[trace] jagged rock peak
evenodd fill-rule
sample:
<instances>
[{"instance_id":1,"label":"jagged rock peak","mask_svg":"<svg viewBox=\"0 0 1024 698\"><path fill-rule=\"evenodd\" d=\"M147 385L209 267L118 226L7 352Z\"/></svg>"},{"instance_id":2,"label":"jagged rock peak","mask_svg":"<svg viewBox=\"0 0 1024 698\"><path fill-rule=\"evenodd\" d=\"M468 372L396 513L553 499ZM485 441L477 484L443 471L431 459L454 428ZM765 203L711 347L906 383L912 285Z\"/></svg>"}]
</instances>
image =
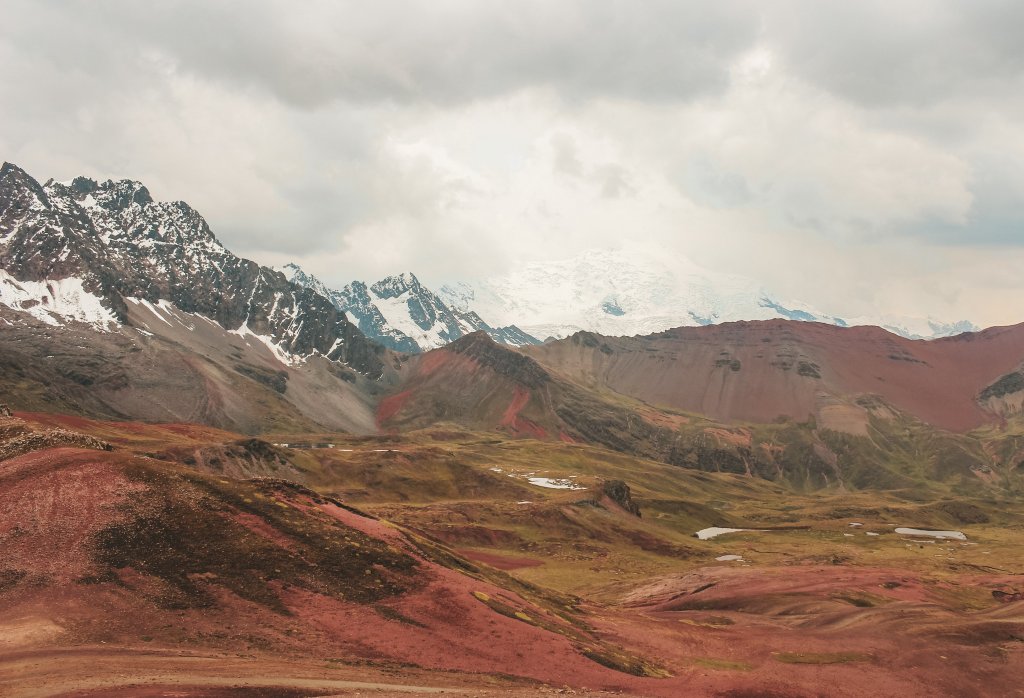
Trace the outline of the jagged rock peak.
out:
<instances>
[{"instance_id":1,"label":"jagged rock peak","mask_svg":"<svg viewBox=\"0 0 1024 698\"><path fill-rule=\"evenodd\" d=\"M405 272L400 274L389 276L375 283L370 287L376 294L382 298L393 298L399 296L408 291L418 292L423 288L416 276L410 272Z\"/></svg>"},{"instance_id":2,"label":"jagged rock peak","mask_svg":"<svg viewBox=\"0 0 1024 698\"><path fill-rule=\"evenodd\" d=\"M6 192L16 192L22 194L30 194L43 206L49 207L49 202L45 191L34 178L15 164L5 161L0 169L0 186Z\"/></svg>"}]
</instances>

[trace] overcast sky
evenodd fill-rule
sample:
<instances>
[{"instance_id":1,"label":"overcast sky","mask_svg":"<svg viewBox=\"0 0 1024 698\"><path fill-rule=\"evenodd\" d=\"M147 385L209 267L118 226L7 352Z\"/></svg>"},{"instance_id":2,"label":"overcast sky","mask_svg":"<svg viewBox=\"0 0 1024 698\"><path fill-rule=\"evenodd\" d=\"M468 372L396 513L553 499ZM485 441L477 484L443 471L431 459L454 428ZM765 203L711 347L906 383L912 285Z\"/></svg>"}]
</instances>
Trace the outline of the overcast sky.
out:
<instances>
[{"instance_id":1,"label":"overcast sky","mask_svg":"<svg viewBox=\"0 0 1024 698\"><path fill-rule=\"evenodd\" d=\"M777 293L843 316L890 313L1003 324L1024 320L1024 2L813 0L787 2L450 0L346 2L60 2L5 0L0 32L0 158L16 162L38 178L127 177L144 181L157 199L185 199L202 213L229 249L269 265L294 260L333 284L411 269L429 283L494 274L524 261L563 258L592 247L659 246L712 269L752 276Z\"/></svg>"}]
</instances>

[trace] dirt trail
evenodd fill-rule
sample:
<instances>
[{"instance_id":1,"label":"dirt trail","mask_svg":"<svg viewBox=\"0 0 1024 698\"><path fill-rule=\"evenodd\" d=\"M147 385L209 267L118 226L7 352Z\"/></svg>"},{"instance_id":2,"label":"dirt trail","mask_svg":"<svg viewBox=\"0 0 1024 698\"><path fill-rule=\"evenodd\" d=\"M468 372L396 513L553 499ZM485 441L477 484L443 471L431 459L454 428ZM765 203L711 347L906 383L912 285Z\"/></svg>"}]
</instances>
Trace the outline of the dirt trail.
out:
<instances>
[{"instance_id":1,"label":"dirt trail","mask_svg":"<svg viewBox=\"0 0 1024 698\"><path fill-rule=\"evenodd\" d=\"M12 698L47 698L53 696L139 696L155 691L152 695L205 695L207 689L302 689L297 695L323 695L360 690L374 690L376 695L421 693L426 694L467 692L457 681L441 685L423 672L403 671L404 678L424 681L425 686L399 682L387 672L365 667L357 667L310 661L291 662L265 657L247 659L220 655L189 654L177 651L153 651L112 648L81 647L68 649L18 653L0 656L0 694Z\"/></svg>"}]
</instances>

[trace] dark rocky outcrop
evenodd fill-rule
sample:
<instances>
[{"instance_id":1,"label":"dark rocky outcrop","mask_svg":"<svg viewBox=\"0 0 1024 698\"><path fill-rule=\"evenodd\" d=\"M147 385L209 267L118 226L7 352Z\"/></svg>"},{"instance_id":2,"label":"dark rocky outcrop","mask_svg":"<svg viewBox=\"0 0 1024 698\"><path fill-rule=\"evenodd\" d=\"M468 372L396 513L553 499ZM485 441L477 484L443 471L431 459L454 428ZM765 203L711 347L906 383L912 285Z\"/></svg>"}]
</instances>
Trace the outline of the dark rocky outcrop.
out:
<instances>
[{"instance_id":1,"label":"dark rocky outcrop","mask_svg":"<svg viewBox=\"0 0 1024 698\"><path fill-rule=\"evenodd\" d=\"M627 512L637 517L641 517L640 507L632 500L630 488L627 483L622 480L607 480L602 483L602 494Z\"/></svg>"}]
</instances>

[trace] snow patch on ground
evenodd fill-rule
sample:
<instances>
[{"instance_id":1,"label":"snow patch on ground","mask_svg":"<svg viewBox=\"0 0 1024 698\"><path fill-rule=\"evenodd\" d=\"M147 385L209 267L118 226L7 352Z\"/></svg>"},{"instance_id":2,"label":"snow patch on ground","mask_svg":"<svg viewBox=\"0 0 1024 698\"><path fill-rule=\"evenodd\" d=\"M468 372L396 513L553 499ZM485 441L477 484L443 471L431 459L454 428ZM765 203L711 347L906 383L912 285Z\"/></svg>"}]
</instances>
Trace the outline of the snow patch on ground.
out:
<instances>
[{"instance_id":1,"label":"snow patch on ground","mask_svg":"<svg viewBox=\"0 0 1024 698\"><path fill-rule=\"evenodd\" d=\"M537 486L552 489L575 490L582 490L586 488L573 482L571 478L556 478L534 477L526 477L527 481L531 484Z\"/></svg>"},{"instance_id":2,"label":"snow patch on ground","mask_svg":"<svg viewBox=\"0 0 1024 698\"><path fill-rule=\"evenodd\" d=\"M293 366L303 363L302 359L286 351L270 337L252 332L246 323L243 323L237 330L228 330L229 334L234 334L248 341L251 339L260 343L267 347L279 362L286 366Z\"/></svg>"},{"instance_id":3,"label":"snow patch on ground","mask_svg":"<svg viewBox=\"0 0 1024 698\"><path fill-rule=\"evenodd\" d=\"M100 331L108 331L119 326L117 319L110 310L103 306L101 298L85 290L81 279L73 277L62 279L38 281L18 281L4 270L0 270L0 304L17 311L24 312L41 321L52 326L61 326L67 320L85 323Z\"/></svg>"},{"instance_id":4,"label":"snow patch on ground","mask_svg":"<svg viewBox=\"0 0 1024 698\"><path fill-rule=\"evenodd\" d=\"M902 527L894 529L896 534L924 537L929 537L939 539L951 539L964 541L968 539L963 532L957 531L933 530L928 530Z\"/></svg>"},{"instance_id":5,"label":"snow patch on ground","mask_svg":"<svg viewBox=\"0 0 1024 698\"><path fill-rule=\"evenodd\" d=\"M516 472L511 470L507 471L502 468L496 466L489 468L494 473L505 474L510 478L523 480L524 479L532 485L549 489L572 490L584 490L586 487L575 482L577 475L572 475L562 478L555 478L536 476L536 472L522 473Z\"/></svg>"},{"instance_id":6,"label":"snow patch on ground","mask_svg":"<svg viewBox=\"0 0 1024 698\"><path fill-rule=\"evenodd\" d=\"M724 534L751 531L755 531L758 529L727 528L718 527L711 527L700 530L694 534L699 540L708 540Z\"/></svg>"},{"instance_id":7,"label":"snow patch on ground","mask_svg":"<svg viewBox=\"0 0 1024 698\"><path fill-rule=\"evenodd\" d=\"M158 319L169 326L173 327L173 325L163 314L160 310L166 310L165 306L156 305L145 299L132 297L126 298L126 300L135 304L143 306Z\"/></svg>"}]
</instances>

